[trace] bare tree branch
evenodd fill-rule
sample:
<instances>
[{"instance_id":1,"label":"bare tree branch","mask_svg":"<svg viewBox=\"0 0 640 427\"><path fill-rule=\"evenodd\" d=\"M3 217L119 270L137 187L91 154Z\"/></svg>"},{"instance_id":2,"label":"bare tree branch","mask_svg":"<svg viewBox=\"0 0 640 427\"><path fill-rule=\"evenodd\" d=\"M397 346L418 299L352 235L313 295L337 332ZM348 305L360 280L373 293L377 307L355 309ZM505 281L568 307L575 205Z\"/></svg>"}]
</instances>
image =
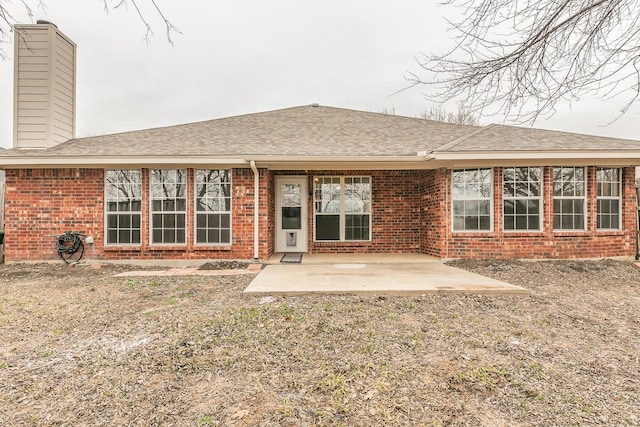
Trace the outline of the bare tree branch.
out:
<instances>
[{"instance_id":1,"label":"bare tree branch","mask_svg":"<svg viewBox=\"0 0 640 427\"><path fill-rule=\"evenodd\" d=\"M422 85L429 87L427 97L439 103L452 100L462 101L474 113L501 113L520 122L533 122L541 115L554 114L557 103L562 100L577 101L584 95L592 95L606 99L615 98L620 100L620 110L612 115L614 119L627 112L640 98L640 2L632 0L526 0L517 2L510 0L448 0L444 3L460 8L464 14L458 22L449 22L456 35L454 48L443 54L426 54L418 61L427 76L410 73L406 76L411 86Z\"/></svg>"},{"instance_id":2,"label":"bare tree branch","mask_svg":"<svg viewBox=\"0 0 640 427\"><path fill-rule=\"evenodd\" d=\"M11 12L12 8L15 14L16 8L23 8L29 20L33 22L34 18L34 10L38 9L46 14L46 6L43 0L20 0L20 5L10 7L11 2L8 0L0 0L0 60L7 60L3 44L10 42L12 30L13 26L19 23ZM153 35L152 26L148 18L149 15L155 14L161 18L165 27L166 36L169 44L173 45L172 34L182 34L180 30L171 23L155 0L130 0L129 1L135 9L141 21L145 28L144 40L148 43ZM128 6L128 0L100 0L105 13L124 7ZM147 13L139 6L145 1L149 3L153 12Z\"/></svg>"},{"instance_id":3,"label":"bare tree branch","mask_svg":"<svg viewBox=\"0 0 640 427\"><path fill-rule=\"evenodd\" d=\"M479 117L463 107L458 108L457 112L448 112L440 106L436 106L427 111L423 111L421 114L421 118L429 120L433 120L457 124L479 126Z\"/></svg>"}]
</instances>

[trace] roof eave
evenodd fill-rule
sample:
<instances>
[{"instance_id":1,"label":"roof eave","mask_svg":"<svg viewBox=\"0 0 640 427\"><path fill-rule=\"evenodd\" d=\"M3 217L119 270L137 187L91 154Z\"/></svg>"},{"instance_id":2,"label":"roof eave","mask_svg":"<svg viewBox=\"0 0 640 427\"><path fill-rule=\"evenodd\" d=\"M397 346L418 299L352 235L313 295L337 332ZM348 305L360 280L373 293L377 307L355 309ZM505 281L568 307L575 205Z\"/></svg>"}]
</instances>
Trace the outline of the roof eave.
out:
<instances>
[{"instance_id":1,"label":"roof eave","mask_svg":"<svg viewBox=\"0 0 640 427\"><path fill-rule=\"evenodd\" d=\"M169 156L147 156L143 157L137 156L14 156L12 157L0 157L0 168L9 169L15 168L19 169L32 168L61 168L68 167L91 168L102 168L115 167L128 168L151 167L167 167L182 166L186 164L199 166L200 165L214 164L222 166L237 167L245 167L250 163L242 158L211 157L201 156L187 156L183 157Z\"/></svg>"},{"instance_id":2,"label":"roof eave","mask_svg":"<svg viewBox=\"0 0 640 427\"><path fill-rule=\"evenodd\" d=\"M504 166L519 165L525 166L540 165L552 166L557 165L571 166L576 165L594 165L623 166L640 165L640 150L599 150L525 151L484 151L433 152L434 159L438 162L446 163L448 167L496 165Z\"/></svg>"},{"instance_id":3,"label":"roof eave","mask_svg":"<svg viewBox=\"0 0 640 427\"><path fill-rule=\"evenodd\" d=\"M393 168L410 169L420 168L420 164L432 159L429 155L418 153L414 156L364 156L342 157L320 156L276 156L252 155L230 157L220 156L75 156L14 156L0 157L0 168L9 169L78 167L85 168L109 168L113 167L128 168L151 167L211 167L212 165L230 167L248 167L251 161L255 161L258 167L267 167L271 169L345 169L349 168L360 169L389 169Z\"/></svg>"}]
</instances>

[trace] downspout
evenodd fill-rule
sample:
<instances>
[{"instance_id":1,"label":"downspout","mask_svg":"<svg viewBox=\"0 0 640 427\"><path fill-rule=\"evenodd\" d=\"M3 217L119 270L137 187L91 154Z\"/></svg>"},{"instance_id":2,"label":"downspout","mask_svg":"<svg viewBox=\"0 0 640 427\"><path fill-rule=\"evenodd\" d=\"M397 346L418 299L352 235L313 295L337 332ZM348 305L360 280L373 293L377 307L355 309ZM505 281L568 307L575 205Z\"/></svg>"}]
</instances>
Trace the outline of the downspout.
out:
<instances>
[{"instance_id":1,"label":"downspout","mask_svg":"<svg viewBox=\"0 0 640 427\"><path fill-rule=\"evenodd\" d=\"M259 259L259 172L257 168L254 160L250 160L250 166L254 175L254 259Z\"/></svg>"}]
</instances>

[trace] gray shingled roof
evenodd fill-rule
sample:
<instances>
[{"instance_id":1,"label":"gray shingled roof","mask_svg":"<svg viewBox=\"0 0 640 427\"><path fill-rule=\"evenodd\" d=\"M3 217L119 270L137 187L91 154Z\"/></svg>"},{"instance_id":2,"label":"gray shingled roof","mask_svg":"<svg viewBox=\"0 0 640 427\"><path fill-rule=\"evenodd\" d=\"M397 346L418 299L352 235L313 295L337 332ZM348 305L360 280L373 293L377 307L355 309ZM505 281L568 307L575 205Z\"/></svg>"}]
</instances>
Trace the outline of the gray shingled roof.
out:
<instances>
[{"instance_id":1,"label":"gray shingled roof","mask_svg":"<svg viewBox=\"0 0 640 427\"><path fill-rule=\"evenodd\" d=\"M189 156L234 156L239 157L260 156L323 156L338 157L361 156L415 156L418 151L430 151L476 129L474 126L463 126L435 121L322 106L300 106L291 108L166 127L93 137L73 139L46 150L30 151L28 155L45 156L160 156L164 155ZM25 155L23 150L10 150L16 155Z\"/></svg>"},{"instance_id":2,"label":"gray shingled roof","mask_svg":"<svg viewBox=\"0 0 640 427\"><path fill-rule=\"evenodd\" d=\"M439 148L438 152L490 151L561 151L640 150L640 141L613 138L531 128L500 125L495 124L486 126L468 134L449 144Z\"/></svg>"},{"instance_id":3,"label":"gray shingled roof","mask_svg":"<svg viewBox=\"0 0 640 427\"><path fill-rule=\"evenodd\" d=\"M330 159L357 157L407 157L415 160L418 152L457 153L484 151L550 151L631 150L640 151L640 142L628 140L510 126L492 125L483 127L459 125L423 119L321 106L315 104L193 123L100 136L73 139L47 150L27 150L11 149L0 152L0 158L19 157L32 158L36 164L39 158L63 158L135 157L143 161L144 157L163 156L192 156L238 158L269 156L285 159L289 157L326 157Z\"/></svg>"}]
</instances>

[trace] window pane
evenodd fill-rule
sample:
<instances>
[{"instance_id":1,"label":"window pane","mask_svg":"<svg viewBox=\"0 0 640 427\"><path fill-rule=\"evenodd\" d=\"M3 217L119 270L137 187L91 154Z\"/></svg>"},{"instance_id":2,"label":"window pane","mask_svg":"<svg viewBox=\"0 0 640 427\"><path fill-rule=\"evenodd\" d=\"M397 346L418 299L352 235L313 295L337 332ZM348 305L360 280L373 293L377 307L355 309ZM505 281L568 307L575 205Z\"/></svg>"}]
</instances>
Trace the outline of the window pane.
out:
<instances>
[{"instance_id":1,"label":"window pane","mask_svg":"<svg viewBox=\"0 0 640 427\"><path fill-rule=\"evenodd\" d=\"M131 243L130 240L130 231L128 230L120 230L118 236L119 234L119 243L122 244L127 244Z\"/></svg>"},{"instance_id":2,"label":"window pane","mask_svg":"<svg viewBox=\"0 0 640 427\"><path fill-rule=\"evenodd\" d=\"M515 213L515 205L514 201L510 200L505 200L504 203L504 214L507 215L511 215Z\"/></svg>"},{"instance_id":3,"label":"window pane","mask_svg":"<svg viewBox=\"0 0 640 427\"><path fill-rule=\"evenodd\" d=\"M230 227L230 221L231 215L229 214L221 214L220 216L220 220L221 228L225 229L229 229Z\"/></svg>"},{"instance_id":4,"label":"window pane","mask_svg":"<svg viewBox=\"0 0 640 427\"><path fill-rule=\"evenodd\" d=\"M124 228L128 229L131 228L131 216L129 215L118 215L118 224L119 228Z\"/></svg>"},{"instance_id":5,"label":"window pane","mask_svg":"<svg viewBox=\"0 0 640 427\"><path fill-rule=\"evenodd\" d=\"M294 184L286 183L281 185L281 205L284 207L297 207L301 206L301 188L300 184Z\"/></svg>"},{"instance_id":6,"label":"window pane","mask_svg":"<svg viewBox=\"0 0 640 427\"><path fill-rule=\"evenodd\" d=\"M460 215L464 216L465 212L465 202L463 201L453 201L453 211L454 215Z\"/></svg>"},{"instance_id":7,"label":"window pane","mask_svg":"<svg viewBox=\"0 0 640 427\"><path fill-rule=\"evenodd\" d=\"M140 230L141 192L141 170L107 170L105 173L105 197L107 216L106 239L108 244L124 244L139 243L139 239L136 240L132 239L132 232L139 236Z\"/></svg>"},{"instance_id":8,"label":"window pane","mask_svg":"<svg viewBox=\"0 0 640 427\"><path fill-rule=\"evenodd\" d=\"M480 204L478 200L469 200L465 202L465 207L464 212L465 216L476 216L480 213L479 210L479 204Z\"/></svg>"},{"instance_id":9,"label":"window pane","mask_svg":"<svg viewBox=\"0 0 640 427\"><path fill-rule=\"evenodd\" d=\"M514 230L515 228L515 223L514 216L505 216L504 219L504 229L507 230Z\"/></svg>"},{"instance_id":10,"label":"window pane","mask_svg":"<svg viewBox=\"0 0 640 427\"><path fill-rule=\"evenodd\" d=\"M596 168L597 192L597 229L620 229L620 207L621 199L620 195L621 183L621 174L620 169L614 168Z\"/></svg>"},{"instance_id":11,"label":"window pane","mask_svg":"<svg viewBox=\"0 0 640 427\"><path fill-rule=\"evenodd\" d=\"M301 213L301 207L282 207L281 218L282 216L282 220L281 229L294 229L298 230L302 228Z\"/></svg>"},{"instance_id":12,"label":"window pane","mask_svg":"<svg viewBox=\"0 0 640 427\"><path fill-rule=\"evenodd\" d=\"M554 218L554 228L561 230L584 230L585 218L585 168L575 167L553 167L554 186L558 191L554 192L553 212Z\"/></svg>"},{"instance_id":13,"label":"window pane","mask_svg":"<svg viewBox=\"0 0 640 427\"><path fill-rule=\"evenodd\" d=\"M452 195L453 229L457 231L468 230L472 231L485 230L490 230L491 218L492 178L492 169L466 169L452 171ZM513 175L515 171L511 167L506 173L507 182L503 187L504 194L514 194L516 190L514 186Z\"/></svg>"},{"instance_id":14,"label":"window pane","mask_svg":"<svg viewBox=\"0 0 640 427\"><path fill-rule=\"evenodd\" d=\"M163 243L175 243L176 233L174 229L167 229L163 230Z\"/></svg>"},{"instance_id":15,"label":"window pane","mask_svg":"<svg viewBox=\"0 0 640 427\"><path fill-rule=\"evenodd\" d=\"M368 239L369 221L369 215L346 215L345 220L346 224L345 235L345 240L364 240Z\"/></svg>"},{"instance_id":16,"label":"window pane","mask_svg":"<svg viewBox=\"0 0 640 427\"><path fill-rule=\"evenodd\" d=\"M581 214L584 213L584 200L580 199L578 199L573 201L573 212L577 214Z\"/></svg>"},{"instance_id":17,"label":"window pane","mask_svg":"<svg viewBox=\"0 0 640 427\"><path fill-rule=\"evenodd\" d=\"M368 212L368 208L370 199L370 188L369 184L360 182L360 178L351 178L353 179L345 178L344 200L345 206L345 212L349 213ZM348 184L346 179L350 179Z\"/></svg>"},{"instance_id":18,"label":"window pane","mask_svg":"<svg viewBox=\"0 0 640 427\"><path fill-rule=\"evenodd\" d=\"M340 240L339 222L340 218L339 215L316 215L316 240Z\"/></svg>"},{"instance_id":19,"label":"window pane","mask_svg":"<svg viewBox=\"0 0 640 427\"><path fill-rule=\"evenodd\" d=\"M315 236L316 240L340 240L342 232L345 240L367 240L370 236L370 215L372 203L371 186L371 178L358 176L338 177L314 177L314 188L313 195Z\"/></svg>"},{"instance_id":20,"label":"window pane","mask_svg":"<svg viewBox=\"0 0 640 427\"><path fill-rule=\"evenodd\" d=\"M481 216L482 215L490 216L491 212L491 201L489 200L482 200L478 202L478 212Z\"/></svg>"},{"instance_id":21,"label":"window pane","mask_svg":"<svg viewBox=\"0 0 640 427\"><path fill-rule=\"evenodd\" d=\"M222 233L230 237L230 229L231 193L231 171L222 169L204 169L195 171L195 182L196 212L209 212L208 214L196 213L197 231L195 235L196 243L201 244L205 243L214 244L229 243L230 239L221 237ZM183 231L186 218L182 216L176 220ZM183 238L181 232L177 238Z\"/></svg>"},{"instance_id":22,"label":"window pane","mask_svg":"<svg viewBox=\"0 0 640 427\"><path fill-rule=\"evenodd\" d=\"M176 244L185 242L184 238L186 225L185 217L186 207L186 170L182 169L155 169L149 171L151 206L151 213L152 243Z\"/></svg>"},{"instance_id":23,"label":"window pane","mask_svg":"<svg viewBox=\"0 0 640 427\"><path fill-rule=\"evenodd\" d=\"M208 214L210 215L206 215L207 221L207 227L209 228L213 228L217 229L220 228L220 214Z\"/></svg>"},{"instance_id":24,"label":"window pane","mask_svg":"<svg viewBox=\"0 0 640 427\"><path fill-rule=\"evenodd\" d=\"M479 217L477 216L467 216L469 217L465 217L465 230L479 230Z\"/></svg>"}]
</instances>

